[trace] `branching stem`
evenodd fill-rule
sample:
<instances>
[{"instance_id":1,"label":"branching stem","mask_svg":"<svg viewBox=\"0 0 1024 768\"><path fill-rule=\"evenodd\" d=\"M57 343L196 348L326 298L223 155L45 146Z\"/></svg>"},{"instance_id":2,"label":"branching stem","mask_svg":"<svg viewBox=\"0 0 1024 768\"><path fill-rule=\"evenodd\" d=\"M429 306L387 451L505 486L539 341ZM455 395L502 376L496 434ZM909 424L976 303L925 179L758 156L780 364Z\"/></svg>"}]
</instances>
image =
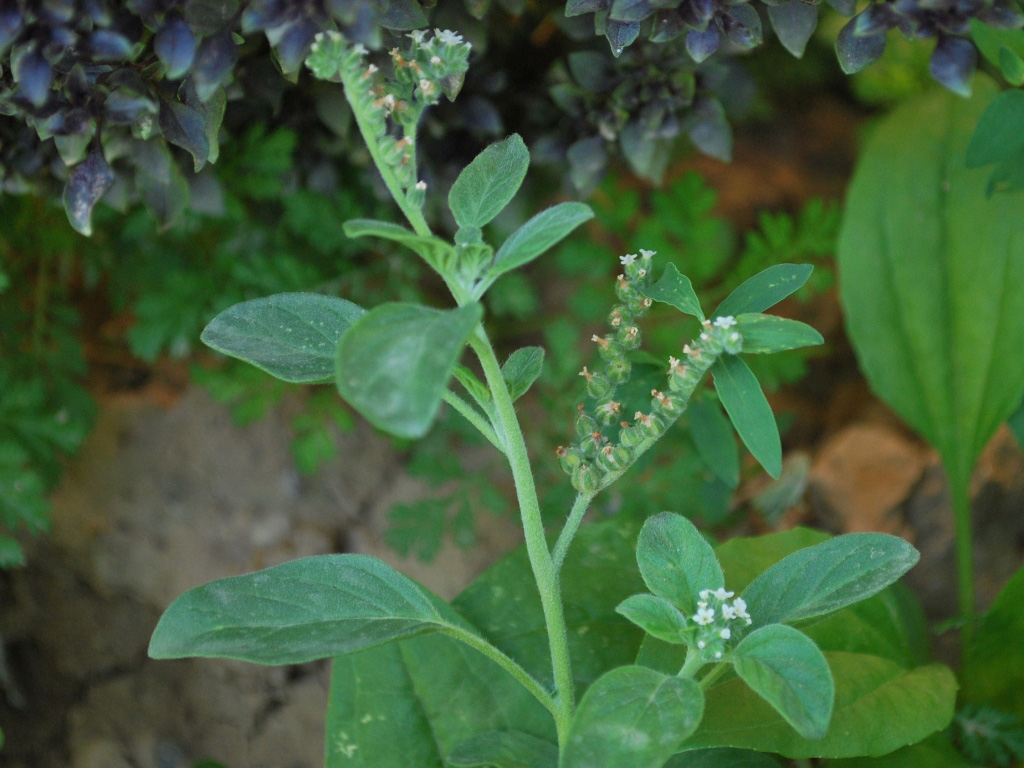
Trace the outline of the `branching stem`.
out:
<instances>
[{"instance_id":1,"label":"branching stem","mask_svg":"<svg viewBox=\"0 0 1024 768\"><path fill-rule=\"evenodd\" d=\"M470 404L448 389L443 394L444 401L450 405L465 418L496 448L504 454L506 450L494 430L481 413Z\"/></svg>"}]
</instances>

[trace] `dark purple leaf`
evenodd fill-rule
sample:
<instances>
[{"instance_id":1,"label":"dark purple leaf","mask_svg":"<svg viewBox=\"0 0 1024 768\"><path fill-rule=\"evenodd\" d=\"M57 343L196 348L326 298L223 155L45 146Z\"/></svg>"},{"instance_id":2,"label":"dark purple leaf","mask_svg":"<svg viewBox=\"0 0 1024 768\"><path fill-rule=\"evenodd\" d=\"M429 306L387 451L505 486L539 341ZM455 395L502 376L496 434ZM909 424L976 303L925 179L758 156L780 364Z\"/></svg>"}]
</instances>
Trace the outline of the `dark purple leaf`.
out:
<instances>
[{"instance_id":1,"label":"dark purple leaf","mask_svg":"<svg viewBox=\"0 0 1024 768\"><path fill-rule=\"evenodd\" d=\"M209 147L207 161L214 164L219 156L219 133L224 117L226 106L226 93L223 88L219 88L209 97L205 101L201 100L191 80L187 78L179 90L179 95L184 104L196 110L202 118L205 132Z\"/></svg>"},{"instance_id":2,"label":"dark purple leaf","mask_svg":"<svg viewBox=\"0 0 1024 768\"><path fill-rule=\"evenodd\" d=\"M866 37L884 34L897 23L896 15L889 4L880 3L868 6L863 12L857 15L853 33L859 37Z\"/></svg>"},{"instance_id":3,"label":"dark purple leaf","mask_svg":"<svg viewBox=\"0 0 1024 768\"><path fill-rule=\"evenodd\" d=\"M136 185L146 206L156 217L162 228L166 228L177 219L188 205L190 194L189 186L177 165L171 162L168 167L168 173L163 178L141 171L136 174Z\"/></svg>"},{"instance_id":4,"label":"dark purple leaf","mask_svg":"<svg viewBox=\"0 0 1024 768\"><path fill-rule=\"evenodd\" d=\"M836 11L845 16L851 16L855 13L856 7L856 0L828 0L829 3Z\"/></svg>"},{"instance_id":5,"label":"dark purple leaf","mask_svg":"<svg viewBox=\"0 0 1024 768\"><path fill-rule=\"evenodd\" d=\"M977 14L977 18L981 21L992 26L1000 28L1016 29L1024 26L1024 17L1016 6L1008 2L997 1L990 6L981 8Z\"/></svg>"},{"instance_id":6,"label":"dark purple leaf","mask_svg":"<svg viewBox=\"0 0 1024 768\"><path fill-rule=\"evenodd\" d=\"M238 9L238 0L184 0L184 18L197 36L205 37L217 34L231 21Z\"/></svg>"},{"instance_id":7,"label":"dark purple leaf","mask_svg":"<svg viewBox=\"0 0 1024 768\"><path fill-rule=\"evenodd\" d=\"M170 142L188 151L193 157L195 171L199 171L208 160L210 148L204 117L197 108L175 101L163 100L160 105L159 126L165 138Z\"/></svg>"},{"instance_id":8,"label":"dark purple leaf","mask_svg":"<svg viewBox=\"0 0 1024 768\"><path fill-rule=\"evenodd\" d=\"M595 51L580 51L572 53L568 56L568 64L570 72L577 83L587 90L598 93L608 90L615 85L617 79L613 62L607 58L607 54L602 54Z\"/></svg>"},{"instance_id":9,"label":"dark purple leaf","mask_svg":"<svg viewBox=\"0 0 1024 768\"><path fill-rule=\"evenodd\" d=\"M652 33L650 38L652 42L659 43L667 42L676 38L684 31L685 26L679 13L674 10L660 11L656 14Z\"/></svg>"},{"instance_id":10,"label":"dark purple leaf","mask_svg":"<svg viewBox=\"0 0 1024 768\"><path fill-rule=\"evenodd\" d=\"M621 55L622 51L636 40L639 34L640 24L636 22L622 22L611 19L607 19L605 26L605 35L608 41L614 56L617 57Z\"/></svg>"},{"instance_id":11,"label":"dark purple leaf","mask_svg":"<svg viewBox=\"0 0 1024 768\"><path fill-rule=\"evenodd\" d=\"M619 21L628 22L639 22L651 15L655 9L650 0L613 0L609 14L609 18Z\"/></svg>"},{"instance_id":12,"label":"dark purple leaf","mask_svg":"<svg viewBox=\"0 0 1024 768\"><path fill-rule=\"evenodd\" d=\"M43 106L49 98L50 86L53 79L53 72L48 60L37 50L33 49L25 53L17 62L15 70L15 75L21 95L38 108Z\"/></svg>"},{"instance_id":13,"label":"dark purple leaf","mask_svg":"<svg viewBox=\"0 0 1024 768\"><path fill-rule=\"evenodd\" d=\"M750 49L761 44L763 37L763 31L760 17L755 9L749 5L742 4L729 7L727 11L721 15L723 31L733 44L742 49Z\"/></svg>"},{"instance_id":14,"label":"dark purple leaf","mask_svg":"<svg viewBox=\"0 0 1024 768\"><path fill-rule=\"evenodd\" d=\"M157 103L147 94L139 93L123 89L117 89L109 93L104 103L105 115L108 123L133 125L146 115L155 115L158 111Z\"/></svg>"},{"instance_id":15,"label":"dark purple leaf","mask_svg":"<svg viewBox=\"0 0 1024 768\"><path fill-rule=\"evenodd\" d=\"M111 30L101 29L90 34L88 44L89 50L93 58L98 61L122 61L130 58L132 50L132 43L124 36Z\"/></svg>"},{"instance_id":16,"label":"dark purple leaf","mask_svg":"<svg viewBox=\"0 0 1024 768\"><path fill-rule=\"evenodd\" d=\"M591 190L600 179L605 170L608 160L606 142L601 136L596 136L578 140L569 147L567 151L570 178L577 189L583 192Z\"/></svg>"},{"instance_id":17,"label":"dark purple leaf","mask_svg":"<svg viewBox=\"0 0 1024 768\"><path fill-rule=\"evenodd\" d=\"M696 29L700 30L704 30L713 17L716 9L716 4L715 0L691 0L680 7L679 12L684 23Z\"/></svg>"},{"instance_id":18,"label":"dark purple leaf","mask_svg":"<svg viewBox=\"0 0 1024 768\"><path fill-rule=\"evenodd\" d=\"M732 141L731 129L725 115L724 108L717 100L705 99L695 107L689 119L688 136L693 143L702 153L726 162L731 161Z\"/></svg>"},{"instance_id":19,"label":"dark purple leaf","mask_svg":"<svg viewBox=\"0 0 1024 768\"><path fill-rule=\"evenodd\" d=\"M885 34L881 34L869 36L857 36L855 31L860 13L845 25L839 34L836 43L836 52L842 70L847 74L852 74L859 71L882 56L885 50L886 40Z\"/></svg>"},{"instance_id":20,"label":"dark purple leaf","mask_svg":"<svg viewBox=\"0 0 1024 768\"><path fill-rule=\"evenodd\" d=\"M5 51L15 39L21 30L24 23L24 18L20 10L15 6L6 6L0 10L0 52Z\"/></svg>"},{"instance_id":21,"label":"dark purple leaf","mask_svg":"<svg viewBox=\"0 0 1024 768\"><path fill-rule=\"evenodd\" d=\"M801 58L803 54L807 43L816 28L818 17L818 7L798 0L789 0L783 4L768 8L768 16L779 40L785 48L797 58Z\"/></svg>"},{"instance_id":22,"label":"dark purple leaf","mask_svg":"<svg viewBox=\"0 0 1024 768\"><path fill-rule=\"evenodd\" d=\"M569 17L606 10L611 6L611 0L567 0L565 11L565 15Z\"/></svg>"},{"instance_id":23,"label":"dark purple leaf","mask_svg":"<svg viewBox=\"0 0 1024 768\"><path fill-rule=\"evenodd\" d=\"M386 28L396 30L409 30L421 28L427 25L427 19L417 0L388 0L386 8L380 16L380 24Z\"/></svg>"},{"instance_id":24,"label":"dark purple leaf","mask_svg":"<svg viewBox=\"0 0 1024 768\"><path fill-rule=\"evenodd\" d=\"M977 60L977 51L972 41L961 38L942 35L930 59L929 69L933 77L948 89L964 97L969 97L971 92L970 80L976 68Z\"/></svg>"},{"instance_id":25,"label":"dark purple leaf","mask_svg":"<svg viewBox=\"0 0 1024 768\"><path fill-rule=\"evenodd\" d=\"M243 12L241 19L242 33L247 34L256 31L262 31L281 26L289 21L290 15L290 7L281 0L253 0Z\"/></svg>"},{"instance_id":26,"label":"dark purple leaf","mask_svg":"<svg viewBox=\"0 0 1024 768\"><path fill-rule=\"evenodd\" d=\"M299 70L308 52L318 28L310 19L303 19L291 25L282 36L275 49L284 74L293 74Z\"/></svg>"},{"instance_id":27,"label":"dark purple leaf","mask_svg":"<svg viewBox=\"0 0 1024 768\"><path fill-rule=\"evenodd\" d=\"M702 32L695 30L689 32L686 37L686 50L696 63L700 63L717 51L720 43L720 34L718 28L713 24L708 26L706 30Z\"/></svg>"},{"instance_id":28,"label":"dark purple leaf","mask_svg":"<svg viewBox=\"0 0 1024 768\"><path fill-rule=\"evenodd\" d=\"M172 17L167 19L155 37L154 42L154 50L167 69L166 76L171 79L177 79L183 76L192 65L197 49L196 39L188 25L180 18Z\"/></svg>"},{"instance_id":29,"label":"dark purple leaf","mask_svg":"<svg viewBox=\"0 0 1024 768\"><path fill-rule=\"evenodd\" d=\"M92 232L91 214L95 205L114 183L115 176L99 150L94 148L89 154L86 159L73 168L68 178L64 189L63 198L64 207L69 220L74 229L84 235L89 236Z\"/></svg>"},{"instance_id":30,"label":"dark purple leaf","mask_svg":"<svg viewBox=\"0 0 1024 768\"><path fill-rule=\"evenodd\" d=\"M192 73L199 96L203 100L209 97L230 74L238 58L238 52L230 28L226 28L214 36L204 39L198 48L192 68Z\"/></svg>"}]
</instances>

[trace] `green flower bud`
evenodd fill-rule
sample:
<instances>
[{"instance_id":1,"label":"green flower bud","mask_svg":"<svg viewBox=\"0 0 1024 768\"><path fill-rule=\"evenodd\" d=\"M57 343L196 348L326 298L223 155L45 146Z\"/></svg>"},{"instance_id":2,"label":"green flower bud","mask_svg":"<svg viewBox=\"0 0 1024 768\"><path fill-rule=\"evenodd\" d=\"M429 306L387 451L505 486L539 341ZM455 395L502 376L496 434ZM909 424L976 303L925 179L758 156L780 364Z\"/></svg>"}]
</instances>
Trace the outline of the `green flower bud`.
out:
<instances>
[{"instance_id":1,"label":"green flower bud","mask_svg":"<svg viewBox=\"0 0 1024 768\"><path fill-rule=\"evenodd\" d=\"M584 460L582 453L575 447L566 448L560 445L556 452L563 470L571 476L575 470Z\"/></svg>"},{"instance_id":2,"label":"green flower bud","mask_svg":"<svg viewBox=\"0 0 1024 768\"><path fill-rule=\"evenodd\" d=\"M631 364L626 358L622 357L608 363L608 370L609 378L616 384L621 384L629 379L631 372Z\"/></svg>"},{"instance_id":3,"label":"green flower bud","mask_svg":"<svg viewBox=\"0 0 1024 768\"><path fill-rule=\"evenodd\" d=\"M622 470L629 466L632 456L628 449L620 445L613 446L609 445L603 448L599 453L598 458L598 466L606 472L614 472Z\"/></svg>"},{"instance_id":4,"label":"green flower bud","mask_svg":"<svg viewBox=\"0 0 1024 768\"><path fill-rule=\"evenodd\" d=\"M599 429L598 422L588 414L581 411L577 417L575 424L575 428L578 435L583 438L588 438Z\"/></svg>"},{"instance_id":5,"label":"green flower bud","mask_svg":"<svg viewBox=\"0 0 1024 768\"><path fill-rule=\"evenodd\" d=\"M586 388L587 394L595 400L603 400L611 394L613 390L612 384L606 375L599 373L592 374L587 381Z\"/></svg>"},{"instance_id":6,"label":"green flower bud","mask_svg":"<svg viewBox=\"0 0 1024 768\"><path fill-rule=\"evenodd\" d=\"M620 328L617 334L617 339L624 349L629 350L634 350L640 347L641 341L641 333L639 329L636 325L628 325Z\"/></svg>"},{"instance_id":7,"label":"green flower bud","mask_svg":"<svg viewBox=\"0 0 1024 768\"><path fill-rule=\"evenodd\" d=\"M588 464L584 463L577 466L572 475L572 485L579 491L583 493L595 493L600 487L600 477L596 469Z\"/></svg>"},{"instance_id":8,"label":"green flower bud","mask_svg":"<svg viewBox=\"0 0 1024 768\"><path fill-rule=\"evenodd\" d=\"M625 421L619 437L620 444L627 449L631 450L640 444L644 440L645 435L642 429L637 425L629 425Z\"/></svg>"}]
</instances>

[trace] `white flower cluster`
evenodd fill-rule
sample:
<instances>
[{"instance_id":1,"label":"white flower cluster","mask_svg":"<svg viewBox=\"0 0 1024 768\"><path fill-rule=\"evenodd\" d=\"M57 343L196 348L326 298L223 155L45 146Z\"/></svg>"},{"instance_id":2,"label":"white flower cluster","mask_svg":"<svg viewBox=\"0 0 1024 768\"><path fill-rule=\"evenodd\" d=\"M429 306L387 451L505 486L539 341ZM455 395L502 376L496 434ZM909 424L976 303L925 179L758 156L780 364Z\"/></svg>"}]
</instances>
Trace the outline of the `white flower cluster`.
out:
<instances>
[{"instance_id":1,"label":"white flower cluster","mask_svg":"<svg viewBox=\"0 0 1024 768\"><path fill-rule=\"evenodd\" d=\"M700 599L697 605L698 610L691 618L699 627L696 637L697 648L705 660L710 661L721 660L726 649L726 642L733 638L734 632L732 625L736 621L743 622L742 626L749 626L753 622L747 611L746 601L739 597L729 602L736 594L721 587L715 590L704 589L699 593Z\"/></svg>"}]
</instances>

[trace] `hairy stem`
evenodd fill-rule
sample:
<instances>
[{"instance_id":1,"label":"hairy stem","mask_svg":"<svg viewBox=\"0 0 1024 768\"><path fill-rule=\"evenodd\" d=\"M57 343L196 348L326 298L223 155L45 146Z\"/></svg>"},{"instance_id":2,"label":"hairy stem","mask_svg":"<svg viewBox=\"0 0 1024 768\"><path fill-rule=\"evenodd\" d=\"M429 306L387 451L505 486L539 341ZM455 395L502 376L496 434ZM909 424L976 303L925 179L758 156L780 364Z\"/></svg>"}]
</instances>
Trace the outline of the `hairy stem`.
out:
<instances>
[{"instance_id":1,"label":"hairy stem","mask_svg":"<svg viewBox=\"0 0 1024 768\"><path fill-rule=\"evenodd\" d=\"M553 549L552 557L556 570L560 570L570 545L580 526L591 501L595 494L579 492L564 526Z\"/></svg>"},{"instance_id":2,"label":"hairy stem","mask_svg":"<svg viewBox=\"0 0 1024 768\"><path fill-rule=\"evenodd\" d=\"M574 706L574 687L568 645L568 639L560 593L558 574L546 542L539 503L525 442L512 400L501 372L500 365L483 328L479 327L470 342L480 361L494 400L498 419L506 439L506 452L513 474L524 532L527 553L539 592L547 630L557 696L558 712L555 717L560 744L564 745Z\"/></svg>"},{"instance_id":3,"label":"hairy stem","mask_svg":"<svg viewBox=\"0 0 1024 768\"><path fill-rule=\"evenodd\" d=\"M449 390L444 390L443 399L465 418L496 448L504 454L505 449L493 428L479 411L457 395Z\"/></svg>"}]
</instances>

